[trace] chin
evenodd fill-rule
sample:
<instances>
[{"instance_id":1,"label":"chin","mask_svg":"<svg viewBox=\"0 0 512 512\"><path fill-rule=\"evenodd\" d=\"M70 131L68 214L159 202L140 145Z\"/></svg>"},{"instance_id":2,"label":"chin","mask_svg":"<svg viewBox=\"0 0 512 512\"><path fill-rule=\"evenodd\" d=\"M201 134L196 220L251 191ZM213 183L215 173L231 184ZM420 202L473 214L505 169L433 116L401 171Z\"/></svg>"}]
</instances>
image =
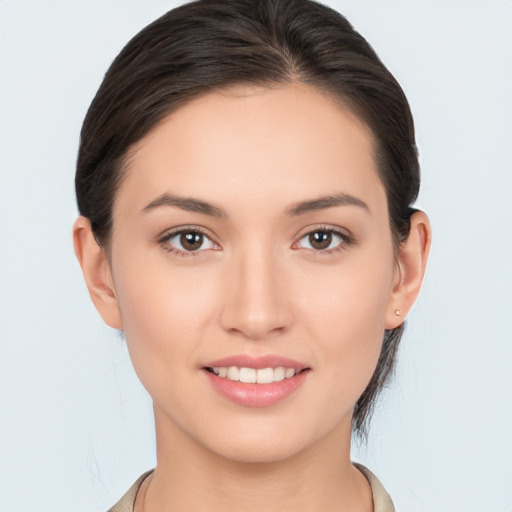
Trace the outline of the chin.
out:
<instances>
[{"instance_id":1,"label":"chin","mask_svg":"<svg viewBox=\"0 0 512 512\"><path fill-rule=\"evenodd\" d=\"M324 431L307 424L295 423L291 426L289 422L284 421L279 425L273 423L265 425L261 423L250 428L238 428L238 433L234 433L237 429L230 429L232 434L226 435L225 431L219 431L219 436L210 437L210 439L203 439L203 445L220 457L238 463L254 463L261 464L282 462L304 454L312 449L320 448L324 441L333 434L337 437L335 431L339 431L336 426L332 429L326 427Z\"/></svg>"},{"instance_id":2,"label":"chin","mask_svg":"<svg viewBox=\"0 0 512 512\"><path fill-rule=\"evenodd\" d=\"M291 458L300 453L303 447L299 445L294 445L291 443L265 442L261 442L243 443L245 442L232 443L228 446L225 445L217 448L216 453L218 456L236 463L255 464L260 464L281 462Z\"/></svg>"}]
</instances>

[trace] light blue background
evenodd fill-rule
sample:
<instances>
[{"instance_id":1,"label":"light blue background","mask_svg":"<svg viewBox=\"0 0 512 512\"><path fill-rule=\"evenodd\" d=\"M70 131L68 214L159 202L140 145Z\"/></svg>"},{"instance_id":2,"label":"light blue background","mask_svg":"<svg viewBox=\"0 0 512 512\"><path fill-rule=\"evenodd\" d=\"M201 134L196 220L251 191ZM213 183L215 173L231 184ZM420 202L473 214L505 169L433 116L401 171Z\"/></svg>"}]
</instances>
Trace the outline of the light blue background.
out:
<instances>
[{"instance_id":1,"label":"light blue background","mask_svg":"<svg viewBox=\"0 0 512 512\"><path fill-rule=\"evenodd\" d=\"M423 176L423 189L418 205L429 213L435 233L425 287L410 318L395 381L377 409L368 447L354 452L354 457L366 463L382 479L401 512L510 512L512 508L512 91L512 1L508 0L333 0L325 2L341 11L371 43L405 89L415 115ZM71 226L76 214L73 183L78 136L83 116L111 60L135 32L177 3L163 0L0 0L0 512L99 512L107 510L143 471L155 465L151 403L136 380L121 337L103 325L90 302L71 246Z\"/></svg>"}]
</instances>

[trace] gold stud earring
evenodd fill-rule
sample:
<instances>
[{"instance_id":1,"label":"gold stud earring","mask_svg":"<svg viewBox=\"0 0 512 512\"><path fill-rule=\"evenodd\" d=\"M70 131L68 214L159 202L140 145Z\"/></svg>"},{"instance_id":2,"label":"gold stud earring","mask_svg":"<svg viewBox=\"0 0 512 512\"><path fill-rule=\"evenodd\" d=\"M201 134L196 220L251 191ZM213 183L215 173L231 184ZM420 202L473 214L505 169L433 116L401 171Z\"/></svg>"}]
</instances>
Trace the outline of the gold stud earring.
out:
<instances>
[{"instance_id":1,"label":"gold stud earring","mask_svg":"<svg viewBox=\"0 0 512 512\"><path fill-rule=\"evenodd\" d=\"M401 313L399 309L396 309L394 313L395 313L396 316L401 316Z\"/></svg>"}]
</instances>

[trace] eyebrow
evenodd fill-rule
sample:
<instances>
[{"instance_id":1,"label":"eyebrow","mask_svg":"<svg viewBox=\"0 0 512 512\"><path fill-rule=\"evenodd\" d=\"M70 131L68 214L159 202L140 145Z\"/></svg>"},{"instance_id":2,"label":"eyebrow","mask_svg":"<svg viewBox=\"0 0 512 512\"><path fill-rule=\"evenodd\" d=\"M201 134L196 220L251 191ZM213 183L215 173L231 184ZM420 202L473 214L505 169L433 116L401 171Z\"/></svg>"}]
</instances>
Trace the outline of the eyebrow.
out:
<instances>
[{"instance_id":1,"label":"eyebrow","mask_svg":"<svg viewBox=\"0 0 512 512\"><path fill-rule=\"evenodd\" d=\"M340 193L340 194L329 195L297 203L289 207L286 211L287 215L296 216L309 212L323 210L328 208L340 206L356 206L362 208L370 214L370 210L368 206L365 202L358 198L349 194Z\"/></svg>"},{"instance_id":2,"label":"eyebrow","mask_svg":"<svg viewBox=\"0 0 512 512\"><path fill-rule=\"evenodd\" d=\"M142 210L143 213L163 206L173 207L177 207L187 211L200 213L215 217L226 217L226 214L224 210L205 201L201 200L164 193L146 206Z\"/></svg>"},{"instance_id":3,"label":"eyebrow","mask_svg":"<svg viewBox=\"0 0 512 512\"><path fill-rule=\"evenodd\" d=\"M142 212L146 212L163 206L172 207L177 207L187 211L204 214L215 217L223 218L228 216L224 210L205 201L188 197L183 197L167 193L164 193L143 208ZM293 204L286 210L286 214L292 216L298 216L308 212L324 210L332 207L345 206L356 206L364 209L370 213L368 205L360 199L349 194L340 193L340 194L325 196Z\"/></svg>"}]
</instances>

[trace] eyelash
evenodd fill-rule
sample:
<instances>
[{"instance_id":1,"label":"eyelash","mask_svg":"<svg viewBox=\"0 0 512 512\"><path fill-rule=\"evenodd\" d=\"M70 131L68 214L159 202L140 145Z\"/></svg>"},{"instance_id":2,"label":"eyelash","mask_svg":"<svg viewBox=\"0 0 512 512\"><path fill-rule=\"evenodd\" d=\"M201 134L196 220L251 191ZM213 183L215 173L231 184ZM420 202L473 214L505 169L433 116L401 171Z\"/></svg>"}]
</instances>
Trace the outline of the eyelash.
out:
<instances>
[{"instance_id":1,"label":"eyelash","mask_svg":"<svg viewBox=\"0 0 512 512\"><path fill-rule=\"evenodd\" d=\"M207 249L191 251L183 250L178 249L169 244L169 241L180 235L187 234L199 234L209 241L213 244L220 247L206 231L198 227L183 227L167 233L157 240L163 249L179 257L196 257ZM353 236L328 226L320 226L308 231L300 236L300 237L291 247L295 249L299 242L309 236L316 233L325 233L339 237L341 241L334 247L330 249L324 249L304 248L318 256L330 255L339 251L344 250L349 246L355 244L355 240Z\"/></svg>"},{"instance_id":2,"label":"eyelash","mask_svg":"<svg viewBox=\"0 0 512 512\"><path fill-rule=\"evenodd\" d=\"M301 235L297 242L294 243L294 247L302 240L316 233L326 233L340 238L340 242L334 247L330 249L324 249L304 248L321 257L331 255L340 251L345 250L350 246L355 244L356 240L352 235L329 226L319 226Z\"/></svg>"},{"instance_id":3,"label":"eyelash","mask_svg":"<svg viewBox=\"0 0 512 512\"><path fill-rule=\"evenodd\" d=\"M201 250L191 251L181 250L176 248L169 244L169 241L180 235L187 234L199 234L216 246L220 245L204 230L198 227L183 227L167 233L157 240L164 250L179 257L197 257L202 252Z\"/></svg>"}]
</instances>

